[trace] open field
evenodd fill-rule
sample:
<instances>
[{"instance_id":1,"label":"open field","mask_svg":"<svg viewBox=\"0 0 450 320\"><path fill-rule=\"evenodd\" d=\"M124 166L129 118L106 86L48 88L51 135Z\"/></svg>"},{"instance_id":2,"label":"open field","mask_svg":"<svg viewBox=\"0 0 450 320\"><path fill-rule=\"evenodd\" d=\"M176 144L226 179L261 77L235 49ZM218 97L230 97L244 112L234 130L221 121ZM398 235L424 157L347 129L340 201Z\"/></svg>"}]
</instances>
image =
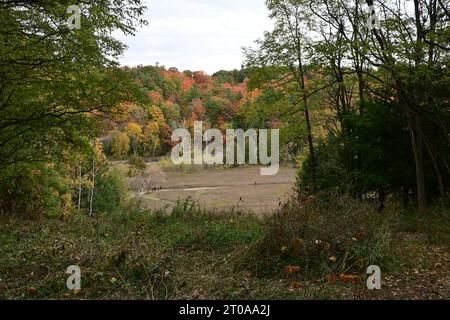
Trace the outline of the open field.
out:
<instances>
[{"instance_id":1,"label":"open field","mask_svg":"<svg viewBox=\"0 0 450 320\"><path fill-rule=\"evenodd\" d=\"M287 199L292 192L297 170L286 166L280 167L279 174L272 176L261 176L259 166L247 166L236 168L201 168L190 170L165 169L165 181L160 182L160 190L150 192L142 197L146 208L155 210L167 207L172 207L179 200L190 198L199 203L205 208L215 208L219 209L232 208L259 213L266 213L278 208L281 202ZM122 164L122 171L128 170Z\"/></svg>"}]
</instances>

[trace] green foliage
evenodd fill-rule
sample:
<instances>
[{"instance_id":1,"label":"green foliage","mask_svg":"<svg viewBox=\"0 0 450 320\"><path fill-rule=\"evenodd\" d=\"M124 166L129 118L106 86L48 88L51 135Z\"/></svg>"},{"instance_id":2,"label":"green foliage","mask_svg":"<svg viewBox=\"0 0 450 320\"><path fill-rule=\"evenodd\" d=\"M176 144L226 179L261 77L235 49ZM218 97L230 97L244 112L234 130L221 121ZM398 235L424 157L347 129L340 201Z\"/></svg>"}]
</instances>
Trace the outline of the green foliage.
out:
<instances>
[{"instance_id":1,"label":"green foliage","mask_svg":"<svg viewBox=\"0 0 450 320\"><path fill-rule=\"evenodd\" d=\"M388 196L402 196L404 204L413 194L421 211L425 211L428 202L447 197L450 183L449 148L449 124L448 83L448 44L442 42L449 29L448 12L443 2L436 2L425 10L419 3L409 7L398 1L384 1L382 10L375 10L382 23L377 30L360 26L367 21L367 11L359 2L322 0L317 1L270 0L266 2L275 27L256 42L256 49L246 48L246 64L252 73L249 88L264 88L263 98L269 90L278 91L291 106L288 115L303 112L306 120L309 153L300 176L300 189L308 186L311 192L328 190L346 192L361 198L376 194L382 204ZM273 110L280 109L279 105L264 106L264 100L259 99L266 114L251 110L256 121L263 119ZM279 116L284 128L290 120ZM299 142L297 152L303 148Z\"/></svg>"},{"instance_id":2,"label":"green foliage","mask_svg":"<svg viewBox=\"0 0 450 320\"><path fill-rule=\"evenodd\" d=\"M0 28L0 39L3 44L0 48L1 70L2 77L0 85L0 143L2 147L0 153L0 169L13 163L48 160L69 148L86 148L86 139L98 136L101 128L95 115L113 117L119 102L130 99L131 94L136 87L125 72L118 70L114 59L123 53L124 47L122 43L109 36L109 31L117 29L132 35L136 26L144 22L139 18L144 10L139 1L117 1L113 3L88 1L83 4L82 26L80 30L69 30L66 25L68 16L66 12L69 2L57 2L35 1L24 5L5 2L0 4L0 17L3 22Z\"/></svg>"},{"instance_id":3,"label":"green foliage","mask_svg":"<svg viewBox=\"0 0 450 320\"><path fill-rule=\"evenodd\" d=\"M218 123L219 117L222 116L225 120L230 120L234 117L234 113L231 107L231 103L228 99L219 97L211 97L211 99L207 100L205 103L206 110L206 114L209 120L213 123Z\"/></svg>"},{"instance_id":4,"label":"green foliage","mask_svg":"<svg viewBox=\"0 0 450 320\"><path fill-rule=\"evenodd\" d=\"M124 52L125 46L111 35L115 29L131 36L137 27L147 23L141 19L145 8L139 0L123 0L111 2L82 1L81 29L70 30L66 24L68 17L67 8L74 3L67 1L38 1L9 1L0 3L0 18L3 22L0 26L0 126L0 177L4 182L0 196L1 210L9 214L36 214L57 215L68 213L73 205L70 197L79 164L96 152L92 140L102 134L106 118L113 120L121 113L123 101L146 102L145 97L141 95L139 88L126 71L118 68L117 58ZM118 153L123 154L122 148Z\"/></svg>"},{"instance_id":5,"label":"green foliage","mask_svg":"<svg viewBox=\"0 0 450 320\"><path fill-rule=\"evenodd\" d=\"M131 165L135 167L136 167L137 170L141 171L145 170L147 166L144 159L142 157L136 156L134 156L130 158L129 163Z\"/></svg>"},{"instance_id":6,"label":"green foliage","mask_svg":"<svg viewBox=\"0 0 450 320\"><path fill-rule=\"evenodd\" d=\"M114 131L111 135L111 151L114 158L119 159L123 159L128 154L131 149L131 141L127 133L126 132Z\"/></svg>"},{"instance_id":7,"label":"green foliage","mask_svg":"<svg viewBox=\"0 0 450 320\"><path fill-rule=\"evenodd\" d=\"M351 175L347 172L340 155L341 154L340 150L341 146L330 139L327 143L321 142L318 144L316 156L318 160L317 171L316 187L319 192L333 192L338 191L342 194L351 193L352 183ZM312 186L310 159L309 153L302 162L297 178L296 191L300 197L311 194Z\"/></svg>"},{"instance_id":8,"label":"green foliage","mask_svg":"<svg viewBox=\"0 0 450 320\"><path fill-rule=\"evenodd\" d=\"M45 164L37 165L18 164L9 167L2 173L0 186L0 214L15 215L25 217L32 217L45 216L52 217L59 216L70 213L72 207L71 196L69 186L69 179L61 173L66 169L62 167L54 168L54 165Z\"/></svg>"},{"instance_id":9,"label":"green foliage","mask_svg":"<svg viewBox=\"0 0 450 320\"><path fill-rule=\"evenodd\" d=\"M124 176L122 174L118 169L110 169L100 175L96 182L94 201L94 211L97 213L119 213L124 207L128 191L128 186Z\"/></svg>"},{"instance_id":10,"label":"green foliage","mask_svg":"<svg viewBox=\"0 0 450 320\"><path fill-rule=\"evenodd\" d=\"M138 206L132 205L133 211L123 211L118 214L98 214L94 220L84 215L75 215L62 219L45 219L38 221L3 216L0 225L0 264L2 268L2 287L0 299L180 299L199 296L197 292L202 291L202 297L212 299L349 299L349 291L355 287L357 300L361 298L360 284L354 287L347 284L330 284L323 281L304 281L303 270L296 276L303 286L301 290L291 290L290 280L279 274L285 266L283 262L297 262L297 259L287 259L287 253L294 254L298 241L288 245L283 255L278 267L266 263L274 261L266 257L253 254L246 264L243 257L249 258L247 249L256 246L262 250L267 248L255 243L275 233L258 217L212 212L191 221L187 218L180 221L162 212L158 214L135 210ZM401 231L418 231L405 239L397 237L393 244L394 259L401 261L402 265L383 265L383 275L394 278L396 297L417 298L417 289L410 293L411 286L418 288L415 283L406 282L397 275L416 274L412 269L421 269L426 265L431 265L432 274L420 284L424 291L432 292L440 280L445 284L447 277L445 260L449 257L429 244L427 231L437 235L448 245L449 219L448 210L429 215L413 213L402 216ZM75 263L83 269L82 291L77 294L68 291L63 280L67 278L66 266ZM297 226L299 214L286 219L283 230L289 230L289 225ZM367 293L370 298L383 298L386 290ZM202 239L201 245L191 242L187 246L179 241ZM340 227L338 220L334 215L336 226L328 226L328 231ZM36 288L36 295L26 294L29 287ZM255 264L261 267L254 273L248 273ZM280 260L281 248L277 246L276 258ZM207 225L208 229L207 236L200 229ZM257 277L270 271L270 277ZM324 264L333 266L332 261L328 259ZM367 250L360 246L353 251ZM404 266L405 262L411 265L408 269ZM225 242L221 242L223 231ZM368 254L356 253L360 257ZM276 225L282 225L281 218ZM313 225L309 218L307 225ZM422 278L422 272L416 276ZM422 234L426 241L421 241Z\"/></svg>"},{"instance_id":11,"label":"green foliage","mask_svg":"<svg viewBox=\"0 0 450 320\"><path fill-rule=\"evenodd\" d=\"M293 107L292 99L292 95L287 95L281 90L274 88L265 88L259 96L251 102L243 106L239 115L240 124L245 128L267 128L280 129L280 154L281 160L290 160L297 155L301 154L306 143L307 132L303 117L300 109Z\"/></svg>"},{"instance_id":12,"label":"green foliage","mask_svg":"<svg viewBox=\"0 0 450 320\"><path fill-rule=\"evenodd\" d=\"M359 154L359 162L357 167L355 164L355 183L360 192L367 192L376 191L384 188L393 193L398 192L401 188L410 189L414 188L414 178L415 172L413 164L414 162L413 156L409 146L409 136L407 131L403 129L407 125L399 110L398 106L377 101L371 103L366 103L364 106L365 113L361 116L355 116L348 121L354 128L354 132L345 145L352 149L352 154Z\"/></svg>"},{"instance_id":13,"label":"green foliage","mask_svg":"<svg viewBox=\"0 0 450 320\"><path fill-rule=\"evenodd\" d=\"M229 250L237 245L244 245L252 243L262 238L265 231L265 227L258 219L251 217L243 217L231 211L220 212L218 211L209 211L200 207L200 205L188 197L187 199L179 200L175 206L171 210L171 214L166 217L159 215L157 220L167 225L164 236L169 236L168 241L174 246L180 248L188 248L200 250L220 251Z\"/></svg>"},{"instance_id":14,"label":"green foliage","mask_svg":"<svg viewBox=\"0 0 450 320\"><path fill-rule=\"evenodd\" d=\"M404 129L407 125L398 105L386 103L376 100L364 103L364 113L360 115L355 113L347 115L343 120L346 126L350 129L346 132L342 131L337 133L330 131L326 139L318 143L317 150L317 189L321 192L327 192L356 195L360 197L375 193L381 196L388 194L392 194L399 198L408 196L409 190L415 190L415 173L414 160L410 145L410 137L408 132ZM303 162L297 181L297 190L299 194L304 194L306 190L310 190L311 182L310 160L309 155ZM430 199L434 199L439 196L438 183L435 176L428 174L426 179ZM427 158L424 165L428 173L434 171L432 160ZM444 183L450 184L449 177L444 177ZM425 130L432 130L431 126Z\"/></svg>"},{"instance_id":15,"label":"green foliage","mask_svg":"<svg viewBox=\"0 0 450 320\"><path fill-rule=\"evenodd\" d=\"M217 72L213 75L217 80L217 82L221 84L226 83L238 84L243 82L247 76L248 74L247 70L243 69L239 70L233 70L231 71L221 70Z\"/></svg>"}]
</instances>

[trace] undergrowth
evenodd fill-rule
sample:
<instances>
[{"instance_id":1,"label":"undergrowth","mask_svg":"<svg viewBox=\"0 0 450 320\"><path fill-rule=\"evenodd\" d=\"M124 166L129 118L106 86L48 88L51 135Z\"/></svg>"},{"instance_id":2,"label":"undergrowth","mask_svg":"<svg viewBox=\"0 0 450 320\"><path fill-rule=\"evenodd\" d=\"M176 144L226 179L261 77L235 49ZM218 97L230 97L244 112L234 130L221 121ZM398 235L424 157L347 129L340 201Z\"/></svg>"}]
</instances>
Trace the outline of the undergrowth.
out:
<instances>
[{"instance_id":1,"label":"undergrowth","mask_svg":"<svg viewBox=\"0 0 450 320\"><path fill-rule=\"evenodd\" d=\"M436 209L434 213L426 216L389 207L383 214L378 213L370 204L340 197L332 202L320 202L311 198L302 203L290 202L269 218L261 218L238 211L205 210L190 199L179 202L174 209L151 212L139 209L139 203L134 203L123 213L95 215L91 218L83 215L74 215L63 219L45 219L29 220L9 217L0 220L0 298L7 299L286 299L323 299L341 297L343 287L327 282L328 275L353 274L363 276L368 265L376 264L387 274L418 267L422 255L433 244L448 244L448 211ZM78 293L68 290L66 268L71 265L80 266L82 274L82 290ZM285 272L286 266L298 266L294 275ZM358 290L364 290L361 283ZM439 262L432 260L433 266Z\"/></svg>"}]
</instances>

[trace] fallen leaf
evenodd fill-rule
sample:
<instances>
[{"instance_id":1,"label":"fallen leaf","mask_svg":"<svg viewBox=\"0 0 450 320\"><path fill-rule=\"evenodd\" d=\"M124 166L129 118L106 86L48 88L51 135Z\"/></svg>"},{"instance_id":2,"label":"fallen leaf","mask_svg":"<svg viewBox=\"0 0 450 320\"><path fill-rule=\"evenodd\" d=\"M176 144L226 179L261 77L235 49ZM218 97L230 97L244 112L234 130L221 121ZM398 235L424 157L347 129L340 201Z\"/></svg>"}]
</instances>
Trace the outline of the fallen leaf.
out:
<instances>
[{"instance_id":1,"label":"fallen leaf","mask_svg":"<svg viewBox=\"0 0 450 320\"><path fill-rule=\"evenodd\" d=\"M333 256L329 258L330 261L335 262L337 261L337 257L335 256Z\"/></svg>"},{"instance_id":2,"label":"fallen leaf","mask_svg":"<svg viewBox=\"0 0 450 320\"><path fill-rule=\"evenodd\" d=\"M344 274L341 274L340 276L340 280L345 283L350 283L355 284L360 282L361 281L361 277L360 276Z\"/></svg>"},{"instance_id":3,"label":"fallen leaf","mask_svg":"<svg viewBox=\"0 0 450 320\"><path fill-rule=\"evenodd\" d=\"M283 270L284 273L287 274L295 274L300 272L300 267L298 266L286 266Z\"/></svg>"},{"instance_id":4,"label":"fallen leaf","mask_svg":"<svg viewBox=\"0 0 450 320\"><path fill-rule=\"evenodd\" d=\"M36 295L37 293L37 289L35 287L31 287L27 289L27 293L31 296Z\"/></svg>"},{"instance_id":5,"label":"fallen leaf","mask_svg":"<svg viewBox=\"0 0 450 320\"><path fill-rule=\"evenodd\" d=\"M337 278L336 275L330 274L328 275L327 276L327 281L332 284L334 284L337 282Z\"/></svg>"}]
</instances>

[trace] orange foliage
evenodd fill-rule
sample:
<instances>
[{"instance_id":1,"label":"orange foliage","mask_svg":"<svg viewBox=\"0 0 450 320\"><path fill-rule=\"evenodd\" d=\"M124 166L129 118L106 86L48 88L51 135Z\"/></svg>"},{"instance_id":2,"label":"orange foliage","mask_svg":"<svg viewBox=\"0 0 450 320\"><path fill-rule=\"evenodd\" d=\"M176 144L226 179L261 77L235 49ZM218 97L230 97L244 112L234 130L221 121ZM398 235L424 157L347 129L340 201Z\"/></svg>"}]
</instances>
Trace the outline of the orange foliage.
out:
<instances>
[{"instance_id":1,"label":"orange foliage","mask_svg":"<svg viewBox=\"0 0 450 320\"><path fill-rule=\"evenodd\" d=\"M191 89L195 83L195 80L191 78L186 76L182 81L181 83L181 87L183 91L187 91Z\"/></svg>"},{"instance_id":2,"label":"orange foliage","mask_svg":"<svg viewBox=\"0 0 450 320\"><path fill-rule=\"evenodd\" d=\"M222 85L223 89L230 89L230 90L234 87L229 83L225 83L223 84Z\"/></svg>"},{"instance_id":3,"label":"orange foliage","mask_svg":"<svg viewBox=\"0 0 450 320\"><path fill-rule=\"evenodd\" d=\"M157 104L162 102L162 96L159 92L153 91L152 91L148 93L148 97L151 99L152 103Z\"/></svg>"},{"instance_id":4,"label":"orange foliage","mask_svg":"<svg viewBox=\"0 0 450 320\"><path fill-rule=\"evenodd\" d=\"M192 105L193 115L195 114L195 120L203 120L206 112L206 110L203 104L202 100L197 98L192 101Z\"/></svg>"},{"instance_id":5,"label":"orange foliage","mask_svg":"<svg viewBox=\"0 0 450 320\"><path fill-rule=\"evenodd\" d=\"M262 93L263 92L259 89L253 89L255 90L251 91L248 95L250 99L254 100L258 98Z\"/></svg>"}]
</instances>

